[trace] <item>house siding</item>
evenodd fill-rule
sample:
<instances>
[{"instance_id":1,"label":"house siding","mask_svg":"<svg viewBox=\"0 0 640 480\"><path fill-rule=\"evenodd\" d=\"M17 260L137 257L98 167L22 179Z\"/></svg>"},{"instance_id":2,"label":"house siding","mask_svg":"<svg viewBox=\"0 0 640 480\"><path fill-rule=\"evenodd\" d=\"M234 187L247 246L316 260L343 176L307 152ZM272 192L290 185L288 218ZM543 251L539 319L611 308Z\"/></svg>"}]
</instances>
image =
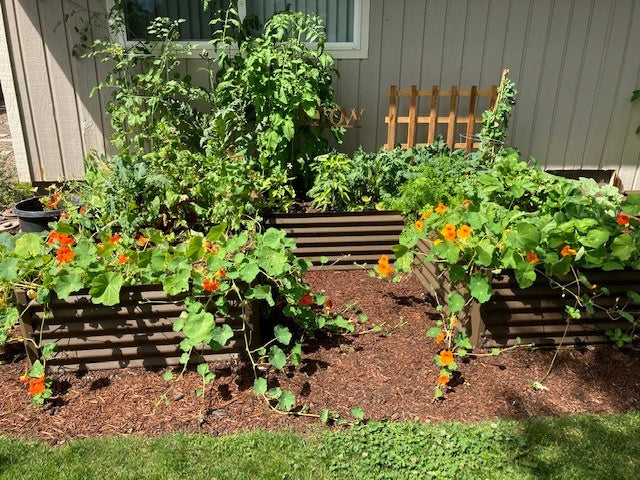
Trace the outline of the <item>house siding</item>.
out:
<instances>
[{"instance_id":1,"label":"house siding","mask_svg":"<svg viewBox=\"0 0 640 480\"><path fill-rule=\"evenodd\" d=\"M361 144L366 150L375 150L385 143L389 85L396 84L403 90L415 85L428 90L432 85L488 88L498 82L501 70L509 67L519 92L510 130L510 144L517 146L525 156L533 156L543 167L568 169L585 168L618 169L626 189L640 189L640 136L634 133L640 122L640 106L629 104L631 92L640 86L640 57L636 48L640 43L640 0L371 0L368 59L337 59L340 76L336 83L337 99L343 106L365 108L361 129L348 130L341 149L349 153ZM89 98L89 91L106 74L106 65L90 59L78 59L69 54L78 37L73 25L83 21L83 14L73 16L66 24L63 17L77 9L78 3L94 11L104 11L104 0L0 0L20 112L25 149L32 180L51 180L82 177L84 156L92 149L103 152L108 145L109 121L103 112L109 95L103 92ZM206 76L198 70L201 60L188 60L183 69L199 81L206 82Z\"/></svg>"}]
</instances>

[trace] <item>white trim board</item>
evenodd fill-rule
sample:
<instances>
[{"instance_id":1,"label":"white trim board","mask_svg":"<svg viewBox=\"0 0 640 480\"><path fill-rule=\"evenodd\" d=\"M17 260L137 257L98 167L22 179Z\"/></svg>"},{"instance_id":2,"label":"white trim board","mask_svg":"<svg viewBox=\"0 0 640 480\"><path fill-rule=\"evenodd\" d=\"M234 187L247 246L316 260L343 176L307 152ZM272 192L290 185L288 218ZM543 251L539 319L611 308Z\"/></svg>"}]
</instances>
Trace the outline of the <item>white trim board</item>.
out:
<instances>
[{"instance_id":1,"label":"white trim board","mask_svg":"<svg viewBox=\"0 0 640 480\"><path fill-rule=\"evenodd\" d=\"M0 79L10 131L12 145L18 178L22 182L31 182L32 180L22 126L21 113L16 93L13 72L13 66L8 46L8 42L5 28L4 7L0 2Z\"/></svg>"}]
</instances>

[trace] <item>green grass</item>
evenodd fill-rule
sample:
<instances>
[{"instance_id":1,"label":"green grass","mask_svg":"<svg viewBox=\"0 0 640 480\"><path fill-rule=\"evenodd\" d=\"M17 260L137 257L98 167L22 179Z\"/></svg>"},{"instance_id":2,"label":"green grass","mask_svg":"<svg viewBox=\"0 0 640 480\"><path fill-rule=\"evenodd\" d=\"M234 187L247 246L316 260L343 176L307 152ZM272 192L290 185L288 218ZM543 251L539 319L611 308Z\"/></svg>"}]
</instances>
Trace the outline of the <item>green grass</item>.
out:
<instances>
[{"instance_id":1,"label":"green grass","mask_svg":"<svg viewBox=\"0 0 640 480\"><path fill-rule=\"evenodd\" d=\"M51 447L37 441L0 438L0 479L192 479L241 480L346 479L350 480L431 478L444 479L625 479L640 478L640 413L608 416L586 415L537 419L524 422L500 422L469 425L453 424L412 424L378 423L342 431L322 431L309 437L287 432L253 432L215 438L202 435L176 435L149 439L134 437L81 440L62 447Z\"/></svg>"}]
</instances>

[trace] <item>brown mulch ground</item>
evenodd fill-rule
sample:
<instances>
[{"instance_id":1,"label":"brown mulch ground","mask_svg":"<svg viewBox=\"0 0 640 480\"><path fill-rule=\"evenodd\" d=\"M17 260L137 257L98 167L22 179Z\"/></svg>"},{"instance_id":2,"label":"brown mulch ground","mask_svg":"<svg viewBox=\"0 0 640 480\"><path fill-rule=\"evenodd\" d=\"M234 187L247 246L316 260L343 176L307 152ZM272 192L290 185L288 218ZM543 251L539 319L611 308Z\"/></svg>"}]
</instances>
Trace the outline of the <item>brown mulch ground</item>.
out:
<instances>
[{"instance_id":1,"label":"brown mulch ground","mask_svg":"<svg viewBox=\"0 0 640 480\"><path fill-rule=\"evenodd\" d=\"M438 348L424 334L434 323L433 310L424 299L418 282L409 278L396 285L369 278L365 271L335 273L313 272L308 274L308 280L316 291L324 290L334 303L335 311L356 300L368 319L360 330L384 323L382 332L354 336L318 339L305 343L305 364L271 379L271 384L290 389L316 413L323 407L346 414L355 405L362 406L368 418L380 419L434 421L452 420L469 421L589 412L600 413L619 412L640 409L640 350L619 350L606 346L582 350L562 348L552 373L543 383L549 390L533 392L530 383L541 378L553 357L553 350L513 351L497 357L482 357L461 366L462 377L456 380L445 401L433 402L433 384L437 370L432 360ZM171 432L201 432L219 434L257 428L292 428L304 431L318 424L317 420L273 414L251 391L252 379L240 364L216 365L218 377L209 387L203 404L192 393L199 385L199 376L191 371L168 391L169 404L153 408L166 390L161 371L130 369L89 373L80 376L66 375L58 380L59 394L52 409L44 410L30 407L26 388L17 381L27 366L23 357L0 366L0 434L39 437L53 443L61 443L73 438L104 435L135 434L154 435ZM204 422L197 418L202 409Z\"/></svg>"}]
</instances>

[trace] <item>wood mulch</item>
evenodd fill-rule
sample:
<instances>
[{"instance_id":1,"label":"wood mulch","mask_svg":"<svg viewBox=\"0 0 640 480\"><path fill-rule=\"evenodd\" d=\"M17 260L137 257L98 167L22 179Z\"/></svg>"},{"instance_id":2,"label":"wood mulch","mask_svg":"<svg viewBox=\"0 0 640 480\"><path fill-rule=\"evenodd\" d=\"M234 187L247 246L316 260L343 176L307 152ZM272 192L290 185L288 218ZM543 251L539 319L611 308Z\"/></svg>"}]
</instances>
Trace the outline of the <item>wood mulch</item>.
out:
<instances>
[{"instance_id":1,"label":"wood mulch","mask_svg":"<svg viewBox=\"0 0 640 480\"><path fill-rule=\"evenodd\" d=\"M433 309L424 298L419 283L410 277L396 284L371 278L363 271L344 272L311 272L306 276L315 291L324 291L333 302L333 310L338 311L354 301L369 319L357 329L361 332L382 324L381 332L341 337L324 337L304 342L305 360L301 366L270 377L270 385L292 390L314 413L325 407L347 416L352 406L361 405L367 418L434 422L453 420L468 422L499 418L525 418L538 415L556 415L583 412L606 413L640 409L640 351L633 349L620 350L607 346L584 349L563 348L551 373L544 383L546 390L534 391L530 384L543 376L553 356L554 350L515 350L496 357L488 356L461 363L461 377L456 378L444 401L433 402L433 389L437 368L432 361L439 348L424 333L435 321ZM6 365L0 365L0 434L41 438L51 443L63 443L73 438L127 434L155 435L173 432L202 432L215 435L258 428L276 429L291 428L301 431L317 428L318 420L276 414L270 411L261 400L252 394L252 376L241 363L215 364L217 377L208 387L203 401L192 394L200 385L200 377L191 371L168 389L162 378L162 372L137 369L92 372L80 375L66 374L56 380L56 396L52 407L45 410L29 406L29 394L17 378L26 370L26 360L20 355L12 357L9 350ZM169 403L162 402L164 392Z\"/></svg>"}]
</instances>

